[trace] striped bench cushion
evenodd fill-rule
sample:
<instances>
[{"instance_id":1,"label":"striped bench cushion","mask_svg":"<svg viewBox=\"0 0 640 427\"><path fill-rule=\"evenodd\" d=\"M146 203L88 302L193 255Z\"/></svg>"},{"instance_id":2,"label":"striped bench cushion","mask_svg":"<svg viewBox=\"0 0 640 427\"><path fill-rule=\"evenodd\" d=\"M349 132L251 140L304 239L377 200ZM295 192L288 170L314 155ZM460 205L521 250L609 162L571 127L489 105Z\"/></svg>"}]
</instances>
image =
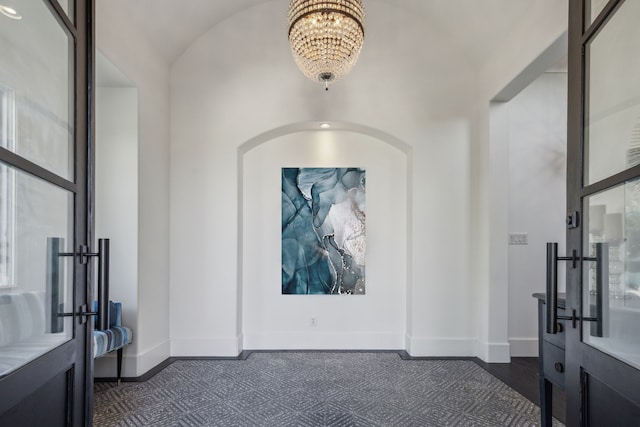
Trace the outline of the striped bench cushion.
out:
<instances>
[{"instance_id":1,"label":"striped bench cushion","mask_svg":"<svg viewBox=\"0 0 640 427\"><path fill-rule=\"evenodd\" d=\"M113 326L108 329L101 331L94 331L93 336L93 357L97 358L131 343L132 335L131 329L123 326Z\"/></svg>"},{"instance_id":2,"label":"striped bench cushion","mask_svg":"<svg viewBox=\"0 0 640 427\"><path fill-rule=\"evenodd\" d=\"M114 350L116 350L132 342L132 333L131 329L122 325L122 303L109 301L109 329L103 330L94 330L93 337L93 358L100 357ZM94 302L94 311L97 311L97 302Z\"/></svg>"}]
</instances>

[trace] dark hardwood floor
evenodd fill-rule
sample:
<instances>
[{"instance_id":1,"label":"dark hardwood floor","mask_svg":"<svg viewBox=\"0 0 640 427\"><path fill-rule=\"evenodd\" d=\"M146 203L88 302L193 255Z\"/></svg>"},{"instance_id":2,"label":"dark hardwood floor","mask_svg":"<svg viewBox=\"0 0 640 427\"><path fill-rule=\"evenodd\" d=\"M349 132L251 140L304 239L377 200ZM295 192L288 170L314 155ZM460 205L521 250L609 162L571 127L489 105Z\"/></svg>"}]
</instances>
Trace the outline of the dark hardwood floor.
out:
<instances>
[{"instance_id":1,"label":"dark hardwood floor","mask_svg":"<svg viewBox=\"0 0 640 427\"><path fill-rule=\"evenodd\" d=\"M477 364L502 381L536 404L540 405L538 372L538 358L526 357L512 358L510 363L486 363L478 359L474 359ZM565 423L565 396L563 391L554 387L553 392L553 416L560 421Z\"/></svg>"}]
</instances>

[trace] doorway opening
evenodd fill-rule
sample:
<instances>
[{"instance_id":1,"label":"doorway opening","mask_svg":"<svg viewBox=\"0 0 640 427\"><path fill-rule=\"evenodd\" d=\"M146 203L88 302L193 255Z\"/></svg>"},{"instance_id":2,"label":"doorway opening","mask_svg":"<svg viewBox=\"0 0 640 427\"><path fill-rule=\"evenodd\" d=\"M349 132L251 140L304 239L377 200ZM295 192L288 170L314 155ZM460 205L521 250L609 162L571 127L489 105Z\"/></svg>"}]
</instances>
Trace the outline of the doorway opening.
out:
<instances>
[{"instance_id":1,"label":"doorway opening","mask_svg":"<svg viewBox=\"0 0 640 427\"><path fill-rule=\"evenodd\" d=\"M133 330L137 330L138 306L138 171L139 167L138 144L138 88L112 63L98 50L96 56L96 104L95 171L95 229L97 238L109 238L111 247L110 264L110 299L122 303L123 317ZM95 360L95 377L113 377L115 362L115 353ZM135 357L127 357L127 353L136 355L138 346L136 339L124 351L123 376L137 377Z\"/></svg>"}]
</instances>

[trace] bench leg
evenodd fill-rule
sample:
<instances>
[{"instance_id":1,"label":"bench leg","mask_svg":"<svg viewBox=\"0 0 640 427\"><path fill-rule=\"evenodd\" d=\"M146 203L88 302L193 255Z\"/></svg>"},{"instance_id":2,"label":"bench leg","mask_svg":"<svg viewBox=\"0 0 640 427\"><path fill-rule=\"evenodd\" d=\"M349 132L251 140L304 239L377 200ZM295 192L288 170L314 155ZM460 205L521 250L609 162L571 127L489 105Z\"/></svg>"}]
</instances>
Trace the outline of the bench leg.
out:
<instances>
[{"instance_id":1,"label":"bench leg","mask_svg":"<svg viewBox=\"0 0 640 427\"><path fill-rule=\"evenodd\" d=\"M122 347L117 350L117 381L118 385L120 384L121 380L122 357L123 357L123 349Z\"/></svg>"}]
</instances>

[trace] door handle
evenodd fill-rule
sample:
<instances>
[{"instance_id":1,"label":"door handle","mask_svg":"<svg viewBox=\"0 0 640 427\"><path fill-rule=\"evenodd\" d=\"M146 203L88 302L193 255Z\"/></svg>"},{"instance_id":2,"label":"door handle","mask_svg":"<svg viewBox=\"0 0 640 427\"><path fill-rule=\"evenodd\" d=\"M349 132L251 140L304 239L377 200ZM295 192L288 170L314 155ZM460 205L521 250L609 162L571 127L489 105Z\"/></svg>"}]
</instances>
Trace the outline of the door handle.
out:
<instances>
[{"instance_id":1,"label":"door handle","mask_svg":"<svg viewBox=\"0 0 640 427\"><path fill-rule=\"evenodd\" d=\"M47 245L47 282L48 304L47 311L50 317L50 332L54 333L63 331L62 317L72 317L77 315L81 324L85 323L87 316L98 315L96 329L101 330L108 329L109 325L109 259L110 243L109 239L98 239L98 252L90 253L86 245L80 246L78 253L62 252L64 240L60 238L48 238ZM64 304L60 301L63 293L62 275L59 263L59 257L73 257L78 256L80 262L86 264L90 257L98 257L98 306L97 311L89 311L85 305L81 306L77 313L63 312Z\"/></svg>"},{"instance_id":2,"label":"door handle","mask_svg":"<svg viewBox=\"0 0 640 427\"><path fill-rule=\"evenodd\" d=\"M58 314L58 317L72 317L76 316L80 319L79 323L82 324L86 323L86 317L91 316L97 316L99 312L88 311L88 307L86 303L78 307L78 311L76 313L68 312Z\"/></svg>"},{"instance_id":3,"label":"door handle","mask_svg":"<svg viewBox=\"0 0 640 427\"><path fill-rule=\"evenodd\" d=\"M88 252L87 246L81 246L80 251L81 262L85 262L88 257L98 257L97 302L98 300L96 330L104 330L109 328L109 274L110 252L110 239L98 239L98 252L94 253Z\"/></svg>"},{"instance_id":4,"label":"door handle","mask_svg":"<svg viewBox=\"0 0 640 427\"><path fill-rule=\"evenodd\" d=\"M606 334L606 319L608 319L608 315L609 275L608 269L609 265L609 243L596 243L595 246L596 257L583 258L584 260L596 262L596 272L595 277L596 281L595 298L595 310L590 309L590 313L595 313L595 317L585 317L581 319L584 321L589 321L594 322L591 326L591 336L598 337L604 337Z\"/></svg>"},{"instance_id":5,"label":"door handle","mask_svg":"<svg viewBox=\"0 0 640 427\"><path fill-rule=\"evenodd\" d=\"M577 255L577 251L573 250L571 257L558 257L558 242L549 242L547 245L547 256L546 261L547 265L546 278L546 332L549 334L558 334L558 329L557 324L559 319L564 320L573 320L573 317L565 316L558 316L557 312L558 306L558 289L557 266L558 261L572 261L572 268L576 268L580 259Z\"/></svg>"},{"instance_id":6,"label":"door handle","mask_svg":"<svg viewBox=\"0 0 640 427\"><path fill-rule=\"evenodd\" d=\"M595 322L591 331L591 336L603 337L606 331L605 322L607 316L605 312L608 306L605 299L608 298L608 243L596 243L596 256L581 258L577 256L577 251L573 249L571 257L558 257L558 242L552 243L547 243L547 263L546 286L546 332L549 334L557 334L559 331L557 320L571 320L573 323L573 328L577 328L577 322L581 320L586 321ZM557 313L558 306L557 261L572 261L572 268L576 268L581 259L587 261L596 261L596 298L595 317L580 317L574 308L571 316L558 316Z\"/></svg>"}]
</instances>

